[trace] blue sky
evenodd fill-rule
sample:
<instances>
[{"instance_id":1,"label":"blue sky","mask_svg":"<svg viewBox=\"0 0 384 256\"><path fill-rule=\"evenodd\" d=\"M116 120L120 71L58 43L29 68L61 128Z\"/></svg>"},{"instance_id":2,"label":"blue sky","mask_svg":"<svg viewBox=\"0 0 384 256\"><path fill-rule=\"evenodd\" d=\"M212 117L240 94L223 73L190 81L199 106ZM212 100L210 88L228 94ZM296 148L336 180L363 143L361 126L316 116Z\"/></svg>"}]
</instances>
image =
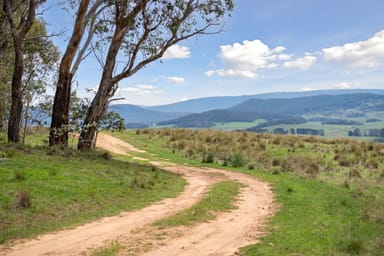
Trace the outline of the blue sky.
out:
<instances>
[{"instance_id":1,"label":"blue sky","mask_svg":"<svg viewBox=\"0 0 384 256\"><path fill-rule=\"evenodd\" d=\"M124 101L118 102L140 105L159 105L195 98L215 96L256 94L268 92L285 91L298 91L324 89L365 89L369 88L384 89L384 0L377 0L234 0L235 8L231 16L225 19L225 31L219 34L200 36L182 42L171 50L163 60L152 63L132 77L120 82L116 97L125 97ZM76 77L79 95L86 96L85 88L96 88L102 71L94 58L90 57L81 67ZM48 13L47 20L52 31L61 27L70 30L71 18L67 16L58 20L64 14L53 7ZM55 42L61 47L65 45L64 38L56 38Z\"/></svg>"}]
</instances>

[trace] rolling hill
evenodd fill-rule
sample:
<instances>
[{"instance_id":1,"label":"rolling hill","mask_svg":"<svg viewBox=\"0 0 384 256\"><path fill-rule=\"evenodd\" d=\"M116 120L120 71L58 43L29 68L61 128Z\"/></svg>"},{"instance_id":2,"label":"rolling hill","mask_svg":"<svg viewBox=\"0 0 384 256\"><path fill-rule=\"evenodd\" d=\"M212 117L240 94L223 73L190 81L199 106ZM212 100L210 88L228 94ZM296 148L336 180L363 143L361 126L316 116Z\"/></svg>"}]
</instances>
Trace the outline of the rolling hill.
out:
<instances>
[{"instance_id":1,"label":"rolling hill","mask_svg":"<svg viewBox=\"0 0 384 256\"><path fill-rule=\"evenodd\" d=\"M231 108L246 101L250 99L280 99L284 98L288 99L293 98L308 97L322 95L332 95L355 94L369 93L370 94L384 94L384 90L368 89L364 90L356 89L352 90L351 89L347 90L322 90L299 92L280 92L259 94L253 95L231 96L209 97L205 98L193 99L181 102L171 104L148 107L144 107L150 110L162 112L170 112L199 113L212 110L221 109L226 109Z\"/></svg>"},{"instance_id":2,"label":"rolling hill","mask_svg":"<svg viewBox=\"0 0 384 256\"><path fill-rule=\"evenodd\" d=\"M115 105L110 105L108 110L112 111L117 112L120 116L124 118L126 124L139 124L150 125L158 122L175 118L185 115L185 113L165 113L151 110L128 104L117 104Z\"/></svg>"},{"instance_id":3,"label":"rolling hill","mask_svg":"<svg viewBox=\"0 0 384 256\"><path fill-rule=\"evenodd\" d=\"M210 127L219 122L251 122L257 119L264 119L272 125L285 124L298 124L306 122L301 116L307 115L320 114L326 116L337 113L344 113L348 112L359 113L362 115L367 112L371 112L384 111L384 95L378 94L358 93L360 94L324 95L296 98L264 99L250 99L229 109L207 111L199 114L192 114L171 120L159 122L160 125L172 125L184 127Z\"/></svg>"}]
</instances>

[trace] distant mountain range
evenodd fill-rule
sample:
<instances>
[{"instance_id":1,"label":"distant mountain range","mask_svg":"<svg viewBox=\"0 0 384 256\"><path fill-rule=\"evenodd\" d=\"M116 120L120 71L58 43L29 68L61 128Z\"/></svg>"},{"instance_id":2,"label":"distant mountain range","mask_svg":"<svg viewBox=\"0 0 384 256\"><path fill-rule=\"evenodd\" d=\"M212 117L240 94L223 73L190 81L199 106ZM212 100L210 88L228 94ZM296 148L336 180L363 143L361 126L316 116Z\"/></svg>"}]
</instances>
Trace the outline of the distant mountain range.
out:
<instances>
[{"instance_id":1,"label":"distant mountain range","mask_svg":"<svg viewBox=\"0 0 384 256\"><path fill-rule=\"evenodd\" d=\"M125 120L126 124L136 124L150 125L157 124L168 125L172 124L176 125L196 127L208 127L215 122L223 122L244 121L255 120L260 118L268 120L275 120L279 118L290 118L308 113L330 111L330 112L342 109L353 108L359 107L361 111L366 111L374 100L376 109L381 108L384 104L384 90L320 90L318 91L296 92L283 92L252 95L234 96L214 97L195 99L166 105L147 107L142 107L126 104L111 105L110 109L120 114ZM381 106L379 102L383 102Z\"/></svg>"},{"instance_id":2,"label":"distant mountain range","mask_svg":"<svg viewBox=\"0 0 384 256\"><path fill-rule=\"evenodd\" d=\"M212 127L215 123L236 122L251 122L257 119L264 119L269 124L264 126L283 124L297 124L307 122L302 116L307 115L319 114L326 116L341 112L365 113L371 111L371 112L384 111L384 94L379 94L358 93L354 94L330 95L320 95L305 97L294 98L266 99L250 99L231 108L220 110L213 110L204 112L197 114L192 114L174 119L160 122L159 125L173 125L181 127Z\"/></svg>"}]
</instances>

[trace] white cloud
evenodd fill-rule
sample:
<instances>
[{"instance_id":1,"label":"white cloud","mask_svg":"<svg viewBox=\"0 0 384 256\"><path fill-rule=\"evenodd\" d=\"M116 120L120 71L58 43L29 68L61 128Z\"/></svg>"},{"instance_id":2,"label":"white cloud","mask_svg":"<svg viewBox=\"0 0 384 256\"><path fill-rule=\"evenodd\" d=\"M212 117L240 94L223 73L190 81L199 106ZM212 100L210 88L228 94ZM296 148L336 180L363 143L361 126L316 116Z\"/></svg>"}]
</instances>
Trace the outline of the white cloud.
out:
<instances>
[{"instance_id":1,"label":"white cloud","mask_svg":"<svg viewBox=\"0 0 384 256\"><path fill-rule=\"evenodd\" d=\"M261 41L259 40L250 41L246 40L241 43L243 44L237 43L230 45L225 45L221 46L221 51L219 55L220 59L226 64L235 69L240 70L255 70L264 68L268 68L270 64L278 58L278 53L279 53L285 50L285 48L281 46L271 49Z\"/></svg>"},{"instance_id":2,"label":"white cloud","mask_svg":"<svg viewBox=\"0 0 384 256\"><path fill-rule=\"evenodd\" d=\"M288 61L284 63L284 67L289 68L298 68L302 70L306 70L310 68L317 59L315 56L311 55L309 55L290 61Z\"/></svg>"},{"instance_id":3,"label":"white cloud","mask_svg":"<svg viewBox=\"0 0 384 256\"><path fill-rule=\"evenodd\" d=\"M210 70L205 72L205 74L209 77L211 77L215 75L227 77L248 78L253 78L257 77L257 74L251 71L247 70L238 70L230 69L226 70L222 69L217 69L219 70Z\"/></svg>"},{"instance_id":4,"label":"white cloud","mask_svg":"<svg viewBox=\"0 0 384 256\"><path fill-rule=\"evenodd\" d=\"M191 53L188 47L176 45L172 45L174 46L169 47L163 56L162 59L182 59L189 58L191 55Z\"/></svg>"},{"instance_id":5,"label":"white cloud","mask_svg":"<svg viewBox=\"0 0 384 256\"><path fill-rule=\"evenodd\" d=\"M168 80L174 83L179 84L184 83L185 81L185 79L181 77L173 76L169 77L167 77L167 81Z\"/></svg>"},{"instance_id":6,"label":"white cloud","mask_svg":"<svg viewBox=\"0 0 384 256\"><path fill-rule=\"evenodd\" d=\"M287 54L283 54L281 53L287 49L285 47L279 46L271 49L260 40L256 40L250 41L246 40L241 43L235 43L232 45L224 45L220 46L221 50L218 56L227 67L226 69L211 70L206 72L208 77L215 75L231 77L248 78L253 78L257 77L256 71L262 69L269 69L278 67L281 60L288 60L291 56Z\"/></svg>"},{"instance_id":7,"label":"white cloud","mask_svg":"<svg viewBox=\"0 0 384 256\"><path fill-rule=\"evenodd\" d=\"M358 87L361 85L357 83L343 82L341 82L337 84L334 87L334 88L339 89L349 89L353 88Z\"/></svg>"},{"instance_id":8,"label":"white cloud","mask_svg":"<svg viewBox=\"0 0 384 256\"><path fill-rule=\"evenodd\" d=\"M156 86L143 84L144 85L137 85L136 88L141 89L152 90L158 88Z\"/></svg>"},{"instance_id":9,"label":"white cloud","mask_svg":"<svg viewBox=\"0 0 384 256\"><path fill-rule=\"evenodd\" d=\"M124 97L124 95L128 95L143 96L154 94L160 94L163 92L157 88L158 87L152 85L148 85L142 84L143 85L138 85L134 87L120 88L118 92L120 97L121 96Z\"/></svg>"},{"instance_id":10,"label":"white cloud","mask_svg":"<svg viewBox=\"0 0 384 256\"><path fill-rule=\"evenodd\" d=\"M291 59L292 57L292 55L288 54L279 54L278 57L279 61L280 60L286 61Z\"/></svg>"},{"instance_id":11,"label":"white cloud","mask_svg":"<svg viewBox=\"0 0 384 256\"><path fill-rule=\"evenodd\" d=\"M302 90L300 91L312 91L316 90L316 89L309 87L305 87L300 89Z\"/></svg>"},{"instance_id":12,"label":"white cloud","mask_svg":"<svg viewBox=\"0 0 384 256\"><path fill-rule=\"evenodd\" d=\"M372 37L365 41L354 42L345 44L341 46L336 46L322 49L323 56L326 61L338 61L347 63L350 67L360 67L371 68L376 67L384 63L384 30L377 33Z\"/></svg>"}]
</instances>

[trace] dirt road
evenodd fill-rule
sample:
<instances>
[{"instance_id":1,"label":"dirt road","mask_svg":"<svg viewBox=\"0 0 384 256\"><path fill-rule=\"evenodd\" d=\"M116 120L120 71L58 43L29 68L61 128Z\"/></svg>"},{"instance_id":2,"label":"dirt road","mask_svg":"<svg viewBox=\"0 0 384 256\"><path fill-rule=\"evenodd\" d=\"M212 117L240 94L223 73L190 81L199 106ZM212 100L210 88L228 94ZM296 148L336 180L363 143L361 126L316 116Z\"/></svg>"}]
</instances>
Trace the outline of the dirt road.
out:
<instances>
[{"instance_id":1,"label":"dirt road","mask_svg":"<svg viewBox=\"0 0 384 256\"><path fill-rule=\"evenodd\" d=\"M88 255L95 249L105 246L111 241L119 241L123 246L122 255L148 255L165 256L180 255L191 256L200 255L233 255L240 247L257 242L264 233L264 226L266 221L274 212L276 208L273 202L273 195L268 185L247 175L215 169L191 167L166 163L152 163L160 166L165 169L183 176L187 182L185 189L178 197L165 199L143 209L132 212L124 212L116 216L103 218L97 221L69 230L60 231L52 234L42 235L35 239L22 242L16 240L10 248L0 248L0 255ZM220 214L216 220L186 228L176 228L165 230L159 230L151 224L157 220L161 219L191 206L200 200L209 186L218 181L224 179L237 180L246 185L241 191L237 204L238 208L230 212ZM118 154L126 154L130 151L140 151L131 145L114 137L101 133L98 138L98 146Z\"/></svg>"}]
</instances>

